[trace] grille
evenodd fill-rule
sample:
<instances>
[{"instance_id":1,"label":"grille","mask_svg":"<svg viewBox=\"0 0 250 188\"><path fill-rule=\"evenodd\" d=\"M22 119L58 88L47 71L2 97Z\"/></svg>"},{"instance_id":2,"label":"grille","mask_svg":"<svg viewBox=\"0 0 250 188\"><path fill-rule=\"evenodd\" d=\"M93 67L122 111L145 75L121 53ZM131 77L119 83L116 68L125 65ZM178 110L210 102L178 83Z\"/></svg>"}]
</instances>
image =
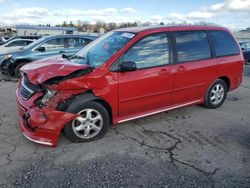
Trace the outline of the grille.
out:
<instances>
[{"instance_id":1,"label":"grille","mask_svg":"<svg viewBox=\"0 0 250 188\"><path fill-rule=\"evenodd\" d=\"M28 87L29 86L25 83L24 79L22 79L21 84L21 88L20 89L21 95L24 100L28 100L34 93L34 91Z\"/></svg>"}]
</instances>

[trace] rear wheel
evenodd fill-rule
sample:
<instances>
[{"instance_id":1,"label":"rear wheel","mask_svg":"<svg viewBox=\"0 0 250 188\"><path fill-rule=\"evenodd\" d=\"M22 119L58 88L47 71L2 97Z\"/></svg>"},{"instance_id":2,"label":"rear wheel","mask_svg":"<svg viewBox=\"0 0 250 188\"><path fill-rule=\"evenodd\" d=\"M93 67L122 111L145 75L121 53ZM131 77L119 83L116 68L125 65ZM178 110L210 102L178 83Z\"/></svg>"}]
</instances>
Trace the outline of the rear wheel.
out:
<instances>
[{"instance_id":1,"label":"rear wheel","mask_svg":"<svg viewBox=\"0 0 250 188\"><path fill-rule=\"evenodd\" d=\"M16 77L19 78L21 77L20 70L20 68L26 64L27 63L20 63L16 66L15 71L16 72L14 72Z\"/></svg>"},{"instance_id":2,"label":"rear wheel","mask_svg":"<svg viewBox=\"0 0 250 188\"><path fill-rule=\"evenodd\" d=\"M68 112L75 113L79 115L80 116L76 118L70 122L64 127L64 131L65 135L70 141L75 142L86 142L95 140L99 139L103 137L107 131L110 123L109 115L106 109L100 104L96 102L92 101L84 104L78 104L72 107L69 107Z\"/></svg>"},{"instance_id":3,"label":"rear wheel","mask_svg":"<svg viewBox=\"0 0 250 188\"><path fill-rule=\"evenodd\" d=\"M205 101L204 105L208 108L217 108L221 106L224 103L228 90L227 84L222 80L220 79L218 79L210 86L207 92L205 97Z\"/></svg>"}]
</instances>

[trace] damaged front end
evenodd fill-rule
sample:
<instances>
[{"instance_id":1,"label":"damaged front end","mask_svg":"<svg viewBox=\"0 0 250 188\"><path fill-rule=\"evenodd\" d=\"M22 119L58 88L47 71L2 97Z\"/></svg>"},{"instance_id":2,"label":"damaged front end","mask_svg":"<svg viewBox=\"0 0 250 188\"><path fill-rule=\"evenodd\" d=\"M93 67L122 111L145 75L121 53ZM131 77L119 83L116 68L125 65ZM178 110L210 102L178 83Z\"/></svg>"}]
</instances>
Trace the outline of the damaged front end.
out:
<instances>
[{"instance_id":1,"label":"damaged front end","mask_svg":"<svg viewBox=\"0 0 250 188\"><path fill-rule=\"evenodd\" d=\"M56 147L59 136L62 129L65 125L77 117L79 115L66 112L65 111L69 101L73 99L76 96L87 91L87 88L80 87L76 89L69 88L67 89L62 89L61 85L63 81L67 80L84 75L91 72L93 70L90 68L85 68L81 69L78 69L68 74L60 75L53 77L51 72L47 72L48 76L41 74L42 78L37 75L36 76L37 79L31 78L28 72L22 70L22 77L19 83L19 86L16 93L17 101L17 105L19 113L19 118L20 128L23 135L30 140L37 143L50 146Z\"/></svg>"}]
</instances>

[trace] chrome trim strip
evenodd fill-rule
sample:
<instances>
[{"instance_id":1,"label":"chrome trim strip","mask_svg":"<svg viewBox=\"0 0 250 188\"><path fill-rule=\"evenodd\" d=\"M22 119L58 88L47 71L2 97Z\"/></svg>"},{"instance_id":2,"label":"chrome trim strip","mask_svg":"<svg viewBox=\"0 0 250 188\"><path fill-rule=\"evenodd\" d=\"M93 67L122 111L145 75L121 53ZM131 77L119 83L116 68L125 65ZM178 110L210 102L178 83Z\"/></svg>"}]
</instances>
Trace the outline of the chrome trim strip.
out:
<instances>
[{"instance_id":1,"label":"chrome trim strip","mask_svg":"<svg viewBox=\"0 0 250 188\"><path fill-rule=\"evenodd\" d=\"M29 137L22 132L23 136L27 138L29 140L36 143L46 145L52 146L53 144L49 142L39 141L33 139Z\"/></svg>"},{"instance_id":2,"label":"chrome trim strip","mask_svg":"<svg viewBox=\"0 0 250 188\"><path fill-rule=\"evenodd\" d=\"M21 81L22 86L32 94L35 92L29 88L25 85L24 79L22 79L22 83Z\"/></svg>"},{"instance_id":3,"label":"chrome trim strip","mask_svg":"<svg viewBox=\"0 0 250 188\"><path fill-rule=\"evenodd\" d=\"M118 123L120 123L136 119L147 116L159 113L170 110L178 108L189 105L197 103L203 101L201 100L198 100L194 101L180 105L175 106L166 108L164 109L153 112L148 113L141 115L126 119L118 121Z\"/></svg>"}]
</instances>

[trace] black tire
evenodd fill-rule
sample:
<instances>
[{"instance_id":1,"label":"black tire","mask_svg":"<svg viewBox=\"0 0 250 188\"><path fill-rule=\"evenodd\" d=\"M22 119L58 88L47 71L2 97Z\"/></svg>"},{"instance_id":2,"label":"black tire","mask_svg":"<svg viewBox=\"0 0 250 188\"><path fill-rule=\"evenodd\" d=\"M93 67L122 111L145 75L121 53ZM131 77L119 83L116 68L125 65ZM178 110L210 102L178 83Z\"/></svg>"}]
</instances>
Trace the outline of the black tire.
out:
<instances>
[{"instance_id":1,"label":"black tire","mask_svg":"<svg viewBox=\"0 0 250 188\"><path fill-rule=\"evenodd\" d=\"M97 140L101 138L105 135L108 130L110 123L110 118L108 113L105 107L99 103L94 101L90 101L82 104L80 103L74 103L74 102L70 105L69 106L66 111L72 113L76 114L85 109L92 109L98 111L102 118L102 126L98 134L92 138L82 138L80 137L74 132L73 127L73 121L75 120L70 121L64 128L64 133L67 139L68 139L73 142L87 142Z\"/></svg>"},{"instance_id":2,"label":"black tire","mask_svg":"<svg viewBox=\"0 0 250 188\"><path fill-rule=\"evenodd\" d=\"M207 92L206 93L204 105L205 107L213 109L220 107L224 102L226 98L228 90L228 87L226 83L224 83L226 82L220 79L216 79L218 80L215 80L211 86L209 87ZM216 104L211 98L211 96L215 94L212 93L213 89L215 89L216 85L218 88L218 84L222 89L223 87L224 93L223 97L219 98L217 102L219 103Z\"/></svg>"},{"instance_id":3,"label":"black tire","mask_svg":"<svg viewBox=\"0 0 250 188\"><path fill-rule=\"evenodd\" d=\"M20 68L26 64L27 63L19 63L16 67L14 73L17 78L20 78L21 76L20 72Z\"/></svg>"}]
</instances>

